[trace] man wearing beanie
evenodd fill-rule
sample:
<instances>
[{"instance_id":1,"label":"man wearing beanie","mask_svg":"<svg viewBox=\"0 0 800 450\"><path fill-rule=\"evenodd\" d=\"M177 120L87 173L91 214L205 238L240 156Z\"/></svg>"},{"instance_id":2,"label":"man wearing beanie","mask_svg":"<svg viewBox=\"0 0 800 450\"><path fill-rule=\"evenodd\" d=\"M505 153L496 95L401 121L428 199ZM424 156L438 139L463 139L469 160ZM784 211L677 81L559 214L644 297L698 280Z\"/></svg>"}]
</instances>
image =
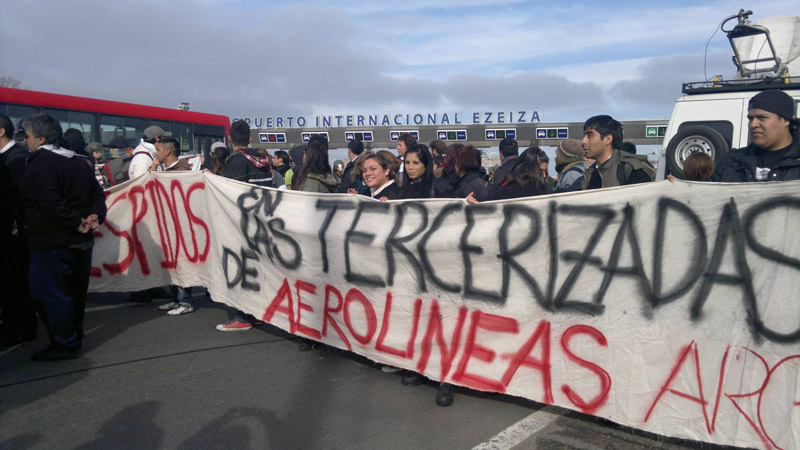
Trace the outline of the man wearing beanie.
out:
<instances>
[{"instance_id":1,"label":"man wearing beanie","mask_svg":"<svg viewBox=\"0 0 800 450\"><path fill-rule=\"evenodd\" d=\"M772 89L757 94L750 101L748 107L748 126L752 142L746 147L728 152L719 160L711 180L719 182L746 182L800 180L800 135L798 135L798 121L795 117L795 100L787 94L777 89Z\"/></svg>"},{"instance_id":2,"label":"man wearing beanie","mask_svg":"<svg viewBox=\"0 0 800 450\"><path fill-rule=\"evenodd\" d=\"M567 192L576 191L581 189L585 171L583 152L581 144L577 141L572 139L565 139L560 142L556 150L555 167L558 174L558 180L555 187L555 192Z\"/></svg>"}]
</instances>

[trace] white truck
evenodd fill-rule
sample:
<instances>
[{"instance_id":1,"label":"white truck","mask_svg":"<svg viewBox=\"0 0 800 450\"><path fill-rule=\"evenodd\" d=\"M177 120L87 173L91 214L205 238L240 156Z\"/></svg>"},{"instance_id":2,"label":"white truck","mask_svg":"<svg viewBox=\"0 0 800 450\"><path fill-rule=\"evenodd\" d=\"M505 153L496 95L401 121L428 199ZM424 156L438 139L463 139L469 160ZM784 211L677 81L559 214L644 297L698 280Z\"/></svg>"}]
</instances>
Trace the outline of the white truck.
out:
<instances>
[{"instance_id":1,"label":"white truck","mask_svg":"<svg viewBox=\"0 0 800 450\"><path fill-rule=\"evenodd\" d=\"M723 20L720 29L726 33L733 50L733 61L738 70L734 80L723 80L718 77L711 81L684 83L682 91L684 95L677 99L664 138L656 179L661 181L669 174L682 179L683 162L693 152L705 152L717 161L728 150L747 146L750 140L747 117L747 110L749 99L761 91L769 89L781 89L794 98L800 107L800 16L780 16L766 19L753 26L748 19L752 11L742 11ZM736 18L739 22L731 29L725 29L725 24Z\"/></svg>"}]
</instances>

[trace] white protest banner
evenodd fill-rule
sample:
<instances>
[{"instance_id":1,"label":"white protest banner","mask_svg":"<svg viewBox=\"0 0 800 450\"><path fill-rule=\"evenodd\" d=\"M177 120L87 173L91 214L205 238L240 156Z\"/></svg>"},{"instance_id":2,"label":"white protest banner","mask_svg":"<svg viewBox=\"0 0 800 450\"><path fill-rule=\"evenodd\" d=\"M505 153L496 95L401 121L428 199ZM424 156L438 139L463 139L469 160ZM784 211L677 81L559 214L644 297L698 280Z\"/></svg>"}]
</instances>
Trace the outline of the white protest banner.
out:
<instances>
[{"instance_id":1,"label":"white protest banner","mask_svg":"<svg viewBox=\"0 0 800 450\"><path fill-rule=\"evenodd\" d=\"M380 202L350 195L322 195L260 188L201 173L150 174L108 191L109 214L93 250L92 291L134 291L161 285L207 286L214 300L234 306L289 331L389 364L470 388L502 392L607 418L615 422L660 434L722 444L789 449L800 447L800 182L723 185L706 183L665 182L596 191L469 205L462 200Z\"/></svg>"}]
</instances>

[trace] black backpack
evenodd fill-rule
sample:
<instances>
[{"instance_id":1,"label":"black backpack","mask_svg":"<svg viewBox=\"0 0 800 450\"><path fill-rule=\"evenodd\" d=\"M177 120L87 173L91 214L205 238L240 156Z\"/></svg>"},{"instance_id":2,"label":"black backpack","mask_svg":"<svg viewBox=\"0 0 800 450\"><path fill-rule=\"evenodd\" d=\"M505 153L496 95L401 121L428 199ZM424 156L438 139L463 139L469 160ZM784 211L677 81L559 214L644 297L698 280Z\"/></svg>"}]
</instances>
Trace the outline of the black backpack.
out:
<instances>
[{"instance_id":1,"label":"black backpack","mask_svg":"<svg viewBox=\"0 0 800 450\"><path fill-rule=\"evenodd\" d=\"M129 168L132 158L139 154L147 154L152 160L152 156L149 152L143 151L139 151L127 156L116 158L109 161L107 163L104 167L102 173L106 187L112 187L121 184L130 179L129 172Z\"/></svg>"}]
</instances>

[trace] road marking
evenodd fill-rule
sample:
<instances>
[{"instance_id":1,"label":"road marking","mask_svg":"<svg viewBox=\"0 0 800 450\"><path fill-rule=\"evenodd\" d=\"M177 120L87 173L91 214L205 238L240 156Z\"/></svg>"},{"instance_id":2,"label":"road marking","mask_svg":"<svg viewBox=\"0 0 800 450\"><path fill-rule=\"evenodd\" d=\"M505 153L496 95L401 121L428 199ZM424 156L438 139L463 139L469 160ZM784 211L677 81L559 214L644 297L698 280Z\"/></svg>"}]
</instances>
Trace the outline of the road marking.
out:
<instances>
[{"instance_id":1,"label":"road marking","mask_svg":"<svg viewBox=\"0 0 800 450\"><path fill-rule=\"evenodd\" d=\"M502 431L488 440L474 447L473 450L489 450L510 449L520 444L538 432L563 415L559 409L549 406L544 406L543 408L533 413Z\"/></svg>"},{"instance_id":2,"label":"road marking","mask_svg":"<svg viewBox=\"0 0 800 450\"><path fill-rule=\"evenodd\" d=\"M143 303L130 302L128 303L124 303L111 305L101 306L86 308L84 312L95 312L99 311L115 309L120 308L134 307L143 305ZM166 300L162 301L149 303L157 306L158 303L162 303L166 301Z\"/></svg>"},{"instance_id":3,"label":"road marking","mask_svg":"<svg viewBox=\"0 0 800 450\"><path fill-rule=\"evenodd\" d=\"M22 344L21 343L12 346L5 350L1 352L0 351L0 356L4 355L22 346Z\"/></svg>"}]
</instances>

